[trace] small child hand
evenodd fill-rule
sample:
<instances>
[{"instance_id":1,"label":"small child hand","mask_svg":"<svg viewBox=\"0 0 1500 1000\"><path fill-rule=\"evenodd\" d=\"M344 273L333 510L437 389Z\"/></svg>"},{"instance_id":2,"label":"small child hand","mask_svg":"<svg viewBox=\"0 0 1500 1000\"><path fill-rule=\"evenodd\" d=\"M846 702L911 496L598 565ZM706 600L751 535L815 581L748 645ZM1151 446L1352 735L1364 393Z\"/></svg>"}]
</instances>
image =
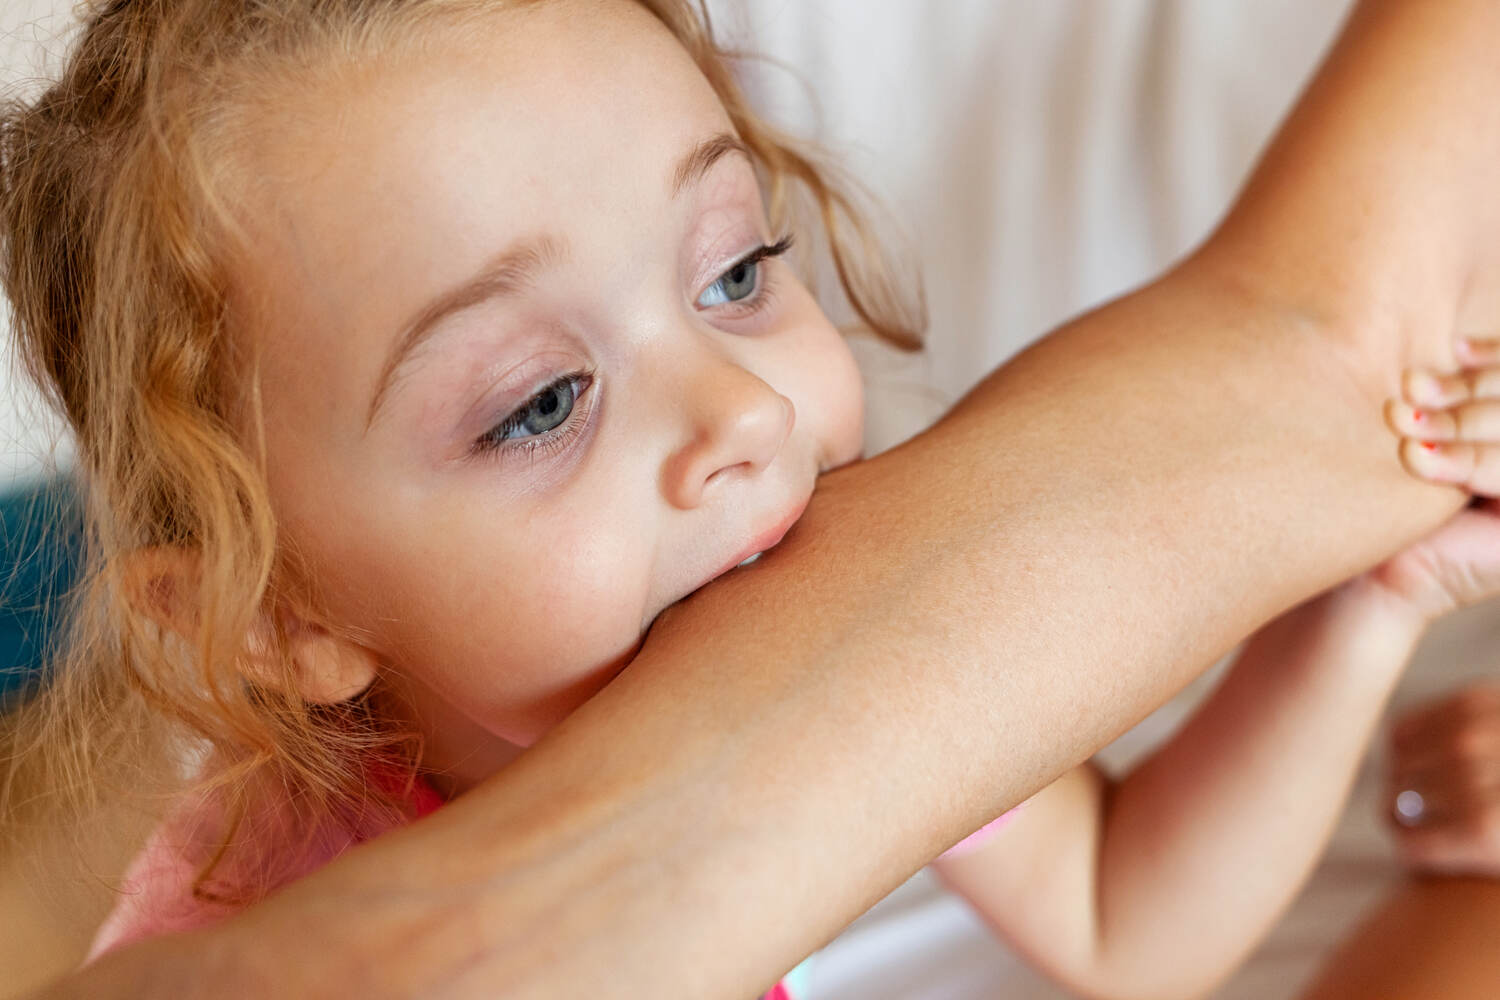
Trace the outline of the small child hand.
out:
<instances>
[{"instance_id":1,"label":"small child hand","mask_svg":"<svg viewBox=\"0 0 1500 1000\"><path fill-rule=\"evenodd\" d=\"M1401 438L1400 456L1409 473L1424 480L1453 485L1483 497L1500 497L1500 340L1460 339L1455 348L1463 370L1450 375L1424 370L1407 370L1403 379L1403 398L1386 404L1386 421ZM1428 620L1500 593L1500 505L1487 503L1462 512L1441 528L1372 571L1373 580L1415 606Z\"/></svg>"},{"instance_id":2,"label":"small child hand","mask_svg":"<svg viewBox=\"0 0 1500 1000\"><path fill-rule=\"evenodd\" d=\"M1464 338L1455 346L1463 370L1452 375L1418 369L1407 371L1403 379L1403 400L1391 400L1386 407L1386 420L1401 438L1400 455L1407 470L1423 480L1454 485L1487 498L1500 496L1500 341Z\"/></svg>"},{"instance_id":3,"label":"small child hand","mask_svg":"<svg viewBox=\"0 0 1500 1000\"><path fill-rule=\"evenodd\" d=\"M1421 370L1409 370L1402 381L1405 400L1387 402L1385 419L1402 438L1400 455L1408 471L1423 480L1454 485L1482 497L1500 497L1500 340L1464 339L1456 347L1463 370L1453 375ZM1372 571L1372 578L1385 589L1416 606L1427 620L1500 594L1500 503L1491 500L1461 512L1444 526Z\"/></svg>"}]
</instances>

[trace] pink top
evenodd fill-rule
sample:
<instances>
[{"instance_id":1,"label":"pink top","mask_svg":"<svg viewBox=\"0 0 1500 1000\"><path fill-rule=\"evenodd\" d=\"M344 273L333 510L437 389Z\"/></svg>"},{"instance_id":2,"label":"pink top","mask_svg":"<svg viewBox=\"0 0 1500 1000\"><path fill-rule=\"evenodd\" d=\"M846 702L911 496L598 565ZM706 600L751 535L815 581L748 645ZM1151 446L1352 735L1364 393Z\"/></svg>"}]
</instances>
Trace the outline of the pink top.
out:
<instances>
[{"instance_id":1,"label":"pink top","mask_svg":"<svg viewBox=\"0 0 1500 1000\"><path fill-rule=\"evenodd\" d=\"M223 831L222 810L201 798L188 803L153 832L140 854L132 861L122 881L120 899L97 931L85 962L91 962L112 949L153 936L207 927L233 914L244 905L241 901L214 898L194 889L205 859L215 850ZM274 888L309 874L353 847L386 831L390 824L374 822L330 823L303 840L305 848L295 853L275 848L292 836L291 816L269 816L253 825L261 844L238 845L264 875L259 883ZM983 827L942 855L946 859L977 850L1016 815L1020 806ZM406 794L414 817L421 818L441 807L445 801L431 786L417 778ZM789 981L782 981L761 1000L797 1000ZM227 881L244 872L243 864L226 875Z\"/></svg>"},{"instance_id":2,"label":"pink top","mask_svg":"<svg viewBox=\"0 0 1500 1000\"><path fill-rule=\"evenodd\" d=\"M235 898L217 899L194 888L206 861L218 849L223 833L223 809L201 796L187 803L154 831L122 877L119 900L98 929L85 961L91 962L109 950L152 936L203 928L234 914L246 904ZM295 836L292 815L261 816L252 828L257 843L237 843L235 856L246 858L213 881L279 887L312 873L351 848L390 829L391 823L365 818L350 822L328 821L308 837ZM416 779L408 789L400 789L415 819L431 814L445 802L428 783ZM295 852L276 847L298 839L304 845ZM390 791L398 779L375 776Z\"/></svg>"}]
</instances>

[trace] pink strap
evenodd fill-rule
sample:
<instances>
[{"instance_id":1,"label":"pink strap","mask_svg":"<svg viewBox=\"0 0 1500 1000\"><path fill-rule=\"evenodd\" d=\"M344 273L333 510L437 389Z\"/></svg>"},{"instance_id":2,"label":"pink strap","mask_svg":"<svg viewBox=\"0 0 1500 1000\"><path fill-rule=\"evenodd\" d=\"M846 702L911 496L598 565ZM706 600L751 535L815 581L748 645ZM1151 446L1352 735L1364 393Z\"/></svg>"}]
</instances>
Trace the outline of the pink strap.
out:
<instances>
[{"instance_id":1,"label":"pink strap","mask_svg":"<svg viewBox=\"0 0 1500 1000\"><path fill-rule=\"evenodd\" d=\"M968 855L986 845L1001 829L1010 824L1025 806L1024 802L1013 809L995 819L970 835L939 856L939 860L950 860Z\"/></svg>"}]
</instances>

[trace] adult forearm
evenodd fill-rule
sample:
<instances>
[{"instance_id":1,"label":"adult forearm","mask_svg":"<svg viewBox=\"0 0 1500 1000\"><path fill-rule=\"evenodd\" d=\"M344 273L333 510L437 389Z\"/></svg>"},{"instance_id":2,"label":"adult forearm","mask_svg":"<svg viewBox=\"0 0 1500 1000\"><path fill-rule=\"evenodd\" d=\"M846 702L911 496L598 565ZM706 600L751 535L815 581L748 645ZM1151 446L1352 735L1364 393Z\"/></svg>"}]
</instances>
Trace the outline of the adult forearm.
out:
<instances>
[{"instance_id":1,"label":"adult forearm","mask_svg":"<svg viewBox=\"0 0 1500 1000\"><path fill-rule=\"evenodd\" d=\"M1210 249L1218 264L1308 312L1323 316L1365 314L1375 322L1408 327L1435 324L1469 334L1495 330L1500 308L1500 187L1495 181L1500 152L1500 63L1493 57L1493 39L1500 35L1500 6L1486 0L1364 0L1356 5L1339 43L1276 138ZM1419 343L1407 362L1443 366L1452 362L1446 343Z\"/></svg>"}]
</instances>

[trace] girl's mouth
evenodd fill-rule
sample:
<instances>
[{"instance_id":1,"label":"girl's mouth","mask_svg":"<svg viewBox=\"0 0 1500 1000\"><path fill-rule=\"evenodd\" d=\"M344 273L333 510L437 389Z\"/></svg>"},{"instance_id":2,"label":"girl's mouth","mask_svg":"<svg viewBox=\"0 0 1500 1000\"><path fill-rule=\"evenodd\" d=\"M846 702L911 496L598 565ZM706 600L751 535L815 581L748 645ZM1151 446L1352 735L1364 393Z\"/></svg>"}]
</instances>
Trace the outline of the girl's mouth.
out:
<instances>
[{"instance_id":1,"label":"girl's mouth","mask_svg":"<svg viewBox=\"0 0 1500 1000\"><path fill-rule=\"evenodd\" d=\"M716 579L731 570L755 562L762 555L780 543L805 512L810 496L796 504L772 526L760 534L735 557L709 579Z\"/></svg>"}]
</instances>

